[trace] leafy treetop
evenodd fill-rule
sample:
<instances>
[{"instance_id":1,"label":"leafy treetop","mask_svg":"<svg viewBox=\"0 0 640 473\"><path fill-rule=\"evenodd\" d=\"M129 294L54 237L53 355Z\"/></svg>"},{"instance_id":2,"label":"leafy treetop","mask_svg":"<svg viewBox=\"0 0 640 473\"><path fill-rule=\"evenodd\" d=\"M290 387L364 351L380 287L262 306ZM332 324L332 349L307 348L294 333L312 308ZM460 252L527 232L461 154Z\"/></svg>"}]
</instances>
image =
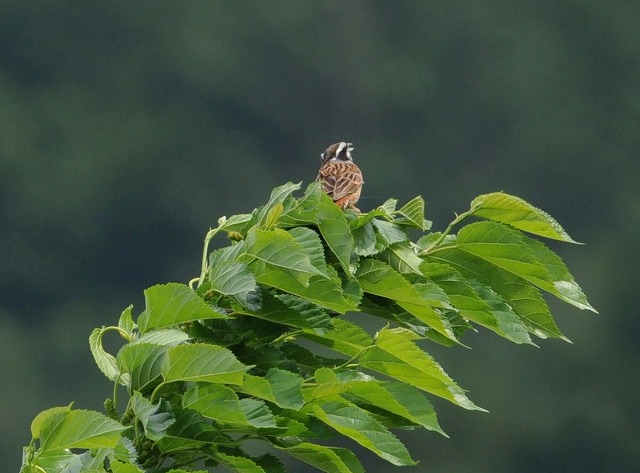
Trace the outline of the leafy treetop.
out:
<instances>
[{"instance_id":1,"label":"leafy treetop","mask_svg":"<svg viewBox=\"0 0 640 473\"><path fill-rule=\"evenodd\" d=\"M25 449L22 473L86 472L99 473L182 472L221 465L241 473L285 472L282 455L288 455L328 473L363 472L363 467L351 449L329 446L337 436L349 438L394 465L411 465L415 462L392 430L424 428L444 435L428 396L437 396L466 409L480 410L422 346L425 340L448 346L461 345L464 332L479 325L517 344L534 344L531 337L567 339L559 330L541 293L545 292L579 308L594 311L559 256L530 234L576 244L553 218L519 198L499 192L480 196L442 232L429 232L431 224L424 217L424 200L418 196L398 209L394 198L368 213L343 212L313 182L300 197L293 196L301 184L288 183L273 190L268 202L251 213L224 218L206 235L200 274L189 285L174 283L152 286L145 291L145 308L134 323L132 305L125 309L116 326L96 328L90 336L91 351L99 368L114 384L114 396L106 401L107 415L59 406L39 414L32 424L32 442ZM114 357L103 349L103 335L116 330L126 342ZM272 446L274 451L254 458L242 449L247 440L260 440ZM226 234L232 243L209 252L210 243L217 234ZM360 325L341 316L349 311L367 314ZM118 385L126 388L127 402L118 402ZM367 329L375 319L381 321L373 334ZM481 219L459 226L472 216ZM124 404L122 416L117 405Z\"/></svg>"}]
</instances>

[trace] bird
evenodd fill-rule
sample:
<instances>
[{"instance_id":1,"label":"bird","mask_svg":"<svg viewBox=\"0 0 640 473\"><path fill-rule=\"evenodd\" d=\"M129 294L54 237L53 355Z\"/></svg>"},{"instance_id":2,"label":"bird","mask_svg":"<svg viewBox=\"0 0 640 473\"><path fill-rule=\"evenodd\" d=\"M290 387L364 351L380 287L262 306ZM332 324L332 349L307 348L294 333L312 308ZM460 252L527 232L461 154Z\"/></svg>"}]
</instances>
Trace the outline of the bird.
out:
<instances>
[{"instance_id":1,"label":"bird","mask_svg":"<svg viewBox=\"0 0 640 473\"><path fill-rule=\"evenodd\" d=\"M321 182L321 188L343 211L350 207L360 214L360 210L355 205L359 200L363 184L363 176L361 171L358 166L354 163L350 152L354 149L352 143L343 142L339 142L329 146L321 156L321 165L316 180Z\"/></svg>"}]
</instances>

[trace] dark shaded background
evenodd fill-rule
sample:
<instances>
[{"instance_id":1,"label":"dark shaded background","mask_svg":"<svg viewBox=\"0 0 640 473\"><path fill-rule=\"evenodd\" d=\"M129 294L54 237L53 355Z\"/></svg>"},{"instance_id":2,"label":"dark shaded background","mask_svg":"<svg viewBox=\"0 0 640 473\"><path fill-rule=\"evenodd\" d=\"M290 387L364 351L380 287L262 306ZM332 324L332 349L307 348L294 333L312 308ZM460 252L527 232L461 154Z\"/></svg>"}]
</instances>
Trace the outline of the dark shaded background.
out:
<instances>
[{"instance_id":1,"label":"dark shaded background","mask_svg":"<svg viewBox=\"0 0 640 473\"><path fill-rule=\"evenodd\" d=\"M75 400L78 408L99 409L112 387L93 364L86 339L94 327L113 324L128 303L142 310L142 290L155 283L188 280L197 274L202 237L219 216L246 212L265 202L271 188L287 181L313 180L323 148L338 140L351 140L367 181L361 208L367 211L392 196L405 201L421 193L426 199L428 216L440 230L478 194L501 190L518 195L553 214L574 238L588 246L552 245L565 259L600 316L551 302L560 327L575 344L542 340L540 349L512 345L484 331L465 340L474 350L432 348L433 355L489 414L472 413L435 401L449 440L424 431L401 434L421 466L403 471L456 472L616 472L640 470L640 357L637 300L640 211L640 3L634 0L422 1L45 2L20 0L0 2L0 402L1 410L0 471L17 471L32 419L40 410ZM390 471L386 463L365 452L370 471Z\"/></svg>"}]
</instances>

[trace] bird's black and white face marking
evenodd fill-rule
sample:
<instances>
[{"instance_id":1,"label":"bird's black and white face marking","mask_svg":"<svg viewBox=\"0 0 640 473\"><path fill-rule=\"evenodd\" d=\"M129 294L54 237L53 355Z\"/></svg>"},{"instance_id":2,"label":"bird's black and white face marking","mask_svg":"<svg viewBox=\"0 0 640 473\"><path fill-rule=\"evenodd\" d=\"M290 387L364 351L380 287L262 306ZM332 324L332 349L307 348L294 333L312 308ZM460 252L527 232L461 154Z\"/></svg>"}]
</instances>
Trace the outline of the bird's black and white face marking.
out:
<instances>
[{"instance_id":1,"label":"bird's black and white face marking","mask_svg":"<svg viewBox=\"0 0 640 473\"><path fill-rule=\"evenodd\" d=\"M351 162L352 160L351 151L354 149L352 143L340 142L332 145L327 148L324 153L321 154L321 161L324 163L329 161L333 161L335 162L340 161Z\"/></svg>"}]
</instances>

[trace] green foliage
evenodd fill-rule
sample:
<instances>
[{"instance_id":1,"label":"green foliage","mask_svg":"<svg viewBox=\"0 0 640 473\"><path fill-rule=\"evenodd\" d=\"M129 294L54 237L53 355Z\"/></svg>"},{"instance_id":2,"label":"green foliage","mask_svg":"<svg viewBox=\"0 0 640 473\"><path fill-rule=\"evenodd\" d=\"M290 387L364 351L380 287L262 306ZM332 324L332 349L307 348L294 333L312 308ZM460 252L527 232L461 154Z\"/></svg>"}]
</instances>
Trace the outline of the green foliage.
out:
<instances>
[{"instance_id":1,"label":"green foliage","mask_svg":"<svg viewBox=\"0 0 640 473\"><path fill-rule=\"evenodd\" d=\"M546 246L524 233L575 243L554 219L520 199L500 192L481 196L442 233L426 233L431 225L424 217L424 202L419 196L397 210L394 199L364 215L338 209L314 182L301 197L293 197L300 186L290 183L275 189L266 205L249 214L223 218L205 237L201 274L188 285L173 283L153 286L145 291L145 308L134 323L131 306L122 313L117 326L97 329L90 336L90 347L99 369L114 383L114 396L106 402L106 415L63 407L50 409L38 415L32 425L33 440L25 450L22 472L98 472L187 471L179 468L223 466L232 471L247 473L285 472L282 461L270 453L255 458L244 450L247 441L258 440L271 445L274 450L331 473L364 472L356 456L349 449L319 445L345 436L396 466L416 463L392 430L424 428L444 435L428 396L437 396L468 410L481 410L423 348L425 340L449 346L460 345L463 334L478 325L514 342L533 344L531 336L565 338L555 324L541 290L581 309L594 310L559 257ZM108 331L117 331L126 342L115 356L104 351L101 338ZM209 252L211 239L225 232L233 243ZM128 399L121 415L118 410L118 385L126 387ZM368 314L359 325L343 317L348 311ZM486 219L462 225L455 234L453 229L471 216Z\"/></svg>"}]
</instances>

